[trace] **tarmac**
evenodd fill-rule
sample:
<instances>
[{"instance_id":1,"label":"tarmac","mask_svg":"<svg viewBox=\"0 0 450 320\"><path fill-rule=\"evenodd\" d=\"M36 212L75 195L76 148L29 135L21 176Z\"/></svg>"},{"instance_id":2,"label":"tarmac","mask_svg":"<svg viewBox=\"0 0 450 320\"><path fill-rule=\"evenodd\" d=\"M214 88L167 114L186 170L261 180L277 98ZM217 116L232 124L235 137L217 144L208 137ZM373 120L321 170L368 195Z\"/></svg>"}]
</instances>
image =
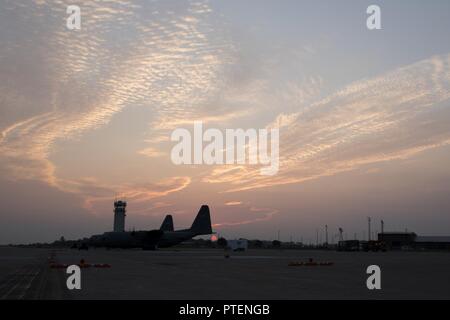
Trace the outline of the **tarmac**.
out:
<instances>
[{"instance_id":1,"label":"tarmac","mask_svg":"<svg viewBox=\"0 0 450 320\"><path fill-rule=\"evenodd\" d=\"M0 247L0 299L174 299L178 300L193 299L214 299L233 300L246 299L259 300L343 299L450 299L450 252L350 252L262 249L256 249L232 254L229 258L224 258L224 251L220 249L169 249L156 251L91 249L87 251L72 249L40 249L34 248ZM68 290L66 284L67 275L65 268L53 268L49 266L79 264L82 259L91 267L81 268L81 290ZM365 271L369 265L378 265L381 269L381 290L369 290L365 284L369 275ZM295 265L310 260L320 263L329 262L333 265ZM95 263L104 267L94 267Z\"/></svg>"}]
</instances>

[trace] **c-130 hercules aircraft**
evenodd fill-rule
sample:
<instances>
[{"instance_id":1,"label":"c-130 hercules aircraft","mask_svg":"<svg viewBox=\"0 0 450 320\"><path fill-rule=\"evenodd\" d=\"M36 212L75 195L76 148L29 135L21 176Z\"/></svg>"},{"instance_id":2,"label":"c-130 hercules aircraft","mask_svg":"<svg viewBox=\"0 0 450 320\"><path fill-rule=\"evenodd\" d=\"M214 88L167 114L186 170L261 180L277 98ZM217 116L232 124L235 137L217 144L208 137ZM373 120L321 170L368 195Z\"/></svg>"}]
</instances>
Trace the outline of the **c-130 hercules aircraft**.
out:
<instances>
[{"instance_id":1,"label":"c-130 hercules aircraft","mask_svg":"<svg viewBox=\"0 0 450 320\"><path fill-rule=\"evenodd\" d=\"M199 235L208 235L213 233L211 223L209 207L206 205L202 205L191 227L188 229L179 230L175 231L173 227L173 220L171 215L167 215L159 229L144 231L124 231L124 223L126 202L122 201L117 201L114 203L115 207L114 232L106 232L100 235L94 235L83 242L83 246L115 248L141 248L147 250L154 250L158 248L165 248L175 245Z\"/></svg>"}]
</instances>

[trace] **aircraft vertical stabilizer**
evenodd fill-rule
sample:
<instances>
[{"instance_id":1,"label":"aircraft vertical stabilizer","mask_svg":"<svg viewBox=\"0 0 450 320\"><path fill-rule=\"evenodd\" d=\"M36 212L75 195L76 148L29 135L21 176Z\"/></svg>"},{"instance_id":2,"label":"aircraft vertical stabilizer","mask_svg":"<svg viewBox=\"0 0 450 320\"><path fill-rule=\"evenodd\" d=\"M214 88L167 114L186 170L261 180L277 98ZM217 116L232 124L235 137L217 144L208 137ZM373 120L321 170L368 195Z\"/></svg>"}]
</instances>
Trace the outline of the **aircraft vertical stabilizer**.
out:
<instances>
[{"instance_id":1,"label":"aircraft vertical stabilizer","mask_svg":"<svg viewBox=\"0 0 450 320\"><path fill-rule=\"evenodd\" d=\"M197 235L203 235L212 234L211 220L209 207L206 205L202 205L190 229L193 232Z\"/></svg>"}]
</instances>

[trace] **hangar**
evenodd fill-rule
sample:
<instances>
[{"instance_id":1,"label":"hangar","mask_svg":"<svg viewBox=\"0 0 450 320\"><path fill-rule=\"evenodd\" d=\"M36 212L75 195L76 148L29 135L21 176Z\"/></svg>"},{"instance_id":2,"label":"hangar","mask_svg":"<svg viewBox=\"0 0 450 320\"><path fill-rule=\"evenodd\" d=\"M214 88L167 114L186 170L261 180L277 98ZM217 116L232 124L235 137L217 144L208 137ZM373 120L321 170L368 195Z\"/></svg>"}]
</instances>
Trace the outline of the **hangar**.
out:
<instances>
[{"instance_id":1,"label":"hangar","mask_svg":"<svg viewBox=\"0 0 450 320\"><path fill-rule=\"evenodd\" d=\"M389 249L400 249L406 247L417 249L436 250L450 250L450 236L419 236L413 232L386 232L378 234L378 240L384 242Z\"/></svg>"},{"instance_id":2,"label":"hangar","mask_svg":"<svg viewBox=\"0 0 450 320\"><path fill-rule=\"evenodd\" d=\"M414 243L414 247L418 249L440 250L450 250L450 236L417 236L415 239Z\"/></svg>"}]
</instances>

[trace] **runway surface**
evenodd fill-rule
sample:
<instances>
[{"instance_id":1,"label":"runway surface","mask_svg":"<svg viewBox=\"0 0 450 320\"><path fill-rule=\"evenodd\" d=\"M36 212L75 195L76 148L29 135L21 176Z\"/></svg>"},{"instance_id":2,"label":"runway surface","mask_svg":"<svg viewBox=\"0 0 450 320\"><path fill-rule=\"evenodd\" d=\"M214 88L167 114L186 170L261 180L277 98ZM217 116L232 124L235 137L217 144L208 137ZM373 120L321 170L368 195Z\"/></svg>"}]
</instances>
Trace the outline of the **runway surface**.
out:
<instances>
[{"instance_id":1,"label":"runway surface","mask_svg":"<svg viewBox=\"0 0 450 320\"><path fill-rule=\"evenodd\" d=\"M278 250L263 249L231 254L231 258L225 259L223 250L215 249L165 250L157 251L92 249L85 251L66 249L44 249L0 247L0 299L227 299L420 299L450 299L450 252L388 252L384 253ZM63 264L78 264L82 258L89 264L109 264L111 268L81 268L81 290L68 290L66 286L67 275L64 269L50 269L49 260ZM381 290L368 290L366 286L366 268L373 264L381 266ZM290 262L305 262L310 258L319 262L334 262L333 266L288 266Z\"/></svg>"}]
</instances>

